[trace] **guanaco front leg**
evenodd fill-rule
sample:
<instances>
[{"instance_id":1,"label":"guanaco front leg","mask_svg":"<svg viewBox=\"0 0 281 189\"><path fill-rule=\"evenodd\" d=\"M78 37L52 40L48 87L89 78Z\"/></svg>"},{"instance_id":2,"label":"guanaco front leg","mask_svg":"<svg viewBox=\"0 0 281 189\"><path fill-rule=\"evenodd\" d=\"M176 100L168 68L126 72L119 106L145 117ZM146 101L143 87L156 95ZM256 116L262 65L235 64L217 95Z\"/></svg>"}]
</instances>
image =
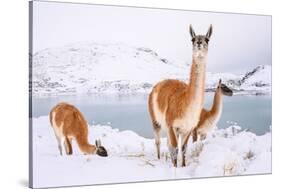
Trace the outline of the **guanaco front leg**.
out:
<instances>
[{"instance_id":1,"label":"guanaco front leg","mask_svg":"<svg viewBox=\"0 0 281 189\"><path fill-rule=\"evenodd\" d=\"M193 143L197 141L198 140L198 136L197 129L194 129L192 133Z\"/></svg>"},{"instance_id":2,"label":"guanaco front leg","mask_svg":"<svg viewBox=\"0 0 281 189\"><path fill-rule=\"evenodd\" d=\"M205 140L207 136L207 134L200 134L200 140Z\"/></svg>"},{"instance_id":3,"label":"guanaco front leg","mask_svg":"<svg viewBox=\"0 0 281 189\"><path fill-rule=\"evenodd\" d=\"M183 167L186 166L186 162L185 164L186 158L187 144L190 136L192 133L193 132L189 132L186 134L182 135L182 149L181 147L182 153L182 165Z\"/></svg>"},{"instance_id":4,"label":"guanaco front leg","mask_svg":"<svg viewBox=\"0 0 281 189\"><path fill-rule=\"evenodd\" d=\"M174 129L170 126L168 128L168 145L170 153L172 164L173 162L174 167L177 167L177 157L178 153L177 140Z\"/></svg>"},{"instance_id":5,"label":"guanaco front leg","mask_svg":"<svg viewBox=\"0 0 281 189\"><path fill-rule=\"evenodd\" d=\"M67 155L72 155L73 151L72 149L71 138L70 140L67 136L64 143L66 152Z\"/></svg>"}]
</instances>

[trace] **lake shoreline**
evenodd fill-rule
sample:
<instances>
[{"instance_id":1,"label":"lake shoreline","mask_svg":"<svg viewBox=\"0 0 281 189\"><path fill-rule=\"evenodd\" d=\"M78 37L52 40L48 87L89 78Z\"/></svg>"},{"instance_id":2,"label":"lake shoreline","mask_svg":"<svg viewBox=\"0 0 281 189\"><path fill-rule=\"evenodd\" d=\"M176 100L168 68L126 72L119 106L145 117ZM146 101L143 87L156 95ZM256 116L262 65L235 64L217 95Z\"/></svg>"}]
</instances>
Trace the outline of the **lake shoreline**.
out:
<instances>
[{"instance_id":1,"label":"lake shoreline","mask_svg":"<svg viewBox=\"0 0 281 189\"><path fill-rule=\"evenodd\" d=\"M118 92L114 91L110 92L106 92L88 93L78 93L74 92L56 93L31 93L30 91L30 97L36 98L37 97L42 97L42 98L46 97L50 97L69 96L75 96L79 97L88 96L110 95L119 96L132 96L145 95L149 95L149 94L151 90L149 90L145 92ZM246 90L240 89L242 90L232 89L233 91L233 95L236 96L240 96L238 95L245 96L270 96L272 95L271 91L261 90ZM215 88L209 88L211 89L206 89L205 91L207 94L216 92L215 91Z\"/></svg>"}]
</instances>

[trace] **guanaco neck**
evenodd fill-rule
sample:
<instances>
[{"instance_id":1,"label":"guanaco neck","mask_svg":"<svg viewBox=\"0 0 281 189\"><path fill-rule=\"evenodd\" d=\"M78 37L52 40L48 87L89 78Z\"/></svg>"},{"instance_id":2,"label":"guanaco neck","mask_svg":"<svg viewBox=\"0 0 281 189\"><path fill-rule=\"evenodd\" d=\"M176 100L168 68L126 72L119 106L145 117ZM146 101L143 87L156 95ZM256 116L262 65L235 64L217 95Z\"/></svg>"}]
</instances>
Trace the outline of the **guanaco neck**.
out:
<instances>
[{"instance_id":1,"label":"guanaco neck","mask_svg":"<svg viewBox=\"0 0 281 189\"><path fill-rule=\"evenodd\" d=\"M84 139L80 138L81 139L76 139L79 147L81 151L87 154L94 154L96 153L96 149L97 149L95 145L91 145L87 140L88 139Z\"/></svg>"},{"instance_id":2,"label":"guanaco neck","mask_svg":"<svg viewBox=\"0 0 281 189\"><path fill-rule=\"evenodd\" d=\"M223 95L220 88L218 88L215 93L212 107L210 111L210 117L213 119L209 121L213 121L218 120L218 119L220 116L222 111L223 105Z\"/></svg>"},{"instance_id":3,"label":"guanaco neck","mask_svg":"<svg viewBox=\"0 0 281 189\"><path fill-rule=\"evenodd\" d=\"M86 130L80 133L75 137L79 147L81 151L87 154L94 154L96 153L96 149L97 149L95 145L91 145L88 141L88 131ZM85 122L84 124L86 124L83 128L87 128L88 126Z\"/></svg>"},{"instance_id":4,"label":"guanaco neck","mask_svg":"<svg viewBox=\"0 0 281 189\"><path fill-rule=\"evenodd\" d=\"M205 82L206 62L206 58L197 58L193 57L193 59L191 69L189 87L190 101L197 104L200 104L201 107L203 107L204 98Z\"/></svg>"}]
</instances>

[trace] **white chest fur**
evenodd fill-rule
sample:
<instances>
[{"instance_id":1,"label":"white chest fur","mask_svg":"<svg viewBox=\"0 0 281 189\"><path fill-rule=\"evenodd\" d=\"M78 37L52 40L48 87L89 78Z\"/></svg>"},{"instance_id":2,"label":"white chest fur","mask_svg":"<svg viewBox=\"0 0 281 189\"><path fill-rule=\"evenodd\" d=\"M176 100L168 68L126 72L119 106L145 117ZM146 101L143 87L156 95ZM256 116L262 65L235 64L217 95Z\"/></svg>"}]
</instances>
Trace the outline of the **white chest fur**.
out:
<instances>
[{"instance_id":1,"label":"white chest fur","mask_svg":"<svg viewBox=\"0 0 281 189\"><path fill-rule=\"evenodd\" d=\"M186 110L185 115L181 118L176 119L173 124L173 127L178 128L180 132L184 133L188 132L192 130L196 127L199 121L200 115L202 108L200 104L198 103L193 103L195 104L191 104Z\"/></svg>"}]
</instances>

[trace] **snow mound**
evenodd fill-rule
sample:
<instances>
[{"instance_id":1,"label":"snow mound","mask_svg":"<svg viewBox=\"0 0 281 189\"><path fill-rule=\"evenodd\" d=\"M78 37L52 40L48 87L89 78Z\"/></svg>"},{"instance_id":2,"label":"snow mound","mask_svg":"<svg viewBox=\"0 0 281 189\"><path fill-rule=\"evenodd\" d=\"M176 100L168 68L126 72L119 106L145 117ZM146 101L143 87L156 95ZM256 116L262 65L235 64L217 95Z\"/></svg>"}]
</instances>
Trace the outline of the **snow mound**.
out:
<instances>
[{"instance_id":1,"label":"snow mound","mask_svg":"<svg viewBox=\"0 0 281 189\"><path fill-rule=\"evenodd\" d=\"M74 141L73 146L74 154L71 156L60 156L55 137L47 116L43 116L38 118L33 118L33 167L34 187L47 187L73 185L80 185L128 182L176 179L235 175L260 174L271 173L271 132L261 136L254 135L254 133L243 131L237 125L224 129L216 130L208 136L206 140L194 143L189 142L187 156L187 167L174 168L171 164L167 147L166 138L161 138L161 160L156 159L156 152L154 140L142 137L131 131L120 131L109 126L99 125L93 125L89 127L89 139L92 143L99 138L108 151L109 157L100 157L96 155L82 155Z\"/></svg>"}]
</instances>

